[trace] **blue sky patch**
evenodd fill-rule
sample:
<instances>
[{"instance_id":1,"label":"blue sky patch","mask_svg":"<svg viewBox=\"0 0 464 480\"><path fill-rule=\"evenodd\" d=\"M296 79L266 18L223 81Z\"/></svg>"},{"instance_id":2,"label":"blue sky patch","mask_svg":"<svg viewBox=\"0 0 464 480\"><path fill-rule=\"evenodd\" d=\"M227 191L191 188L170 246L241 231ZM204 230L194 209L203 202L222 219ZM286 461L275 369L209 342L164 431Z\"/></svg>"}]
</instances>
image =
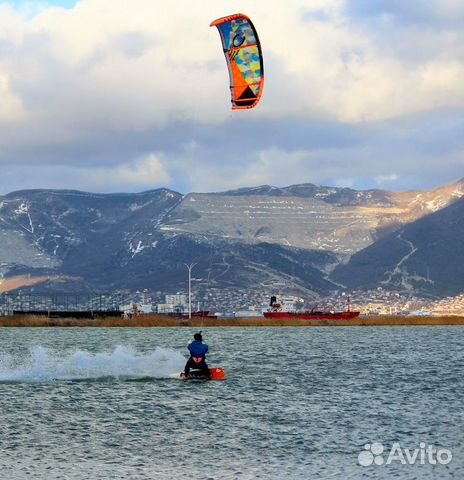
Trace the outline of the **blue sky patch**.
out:
<instances>
[{"instance_id":1,"label":"blue sky patch","mask_svg":"<svg viewBox=\"0 0 464 480\"><path fill-rule=\"evenodd\" d=\"M72 8L79 0L48 0L44 1L24 0L8 0L6 1L0 1L0 4L6 4L11 5L18 8L37 5L42 6L58 6L66 8Z\"/></svg>"}]
</instances>

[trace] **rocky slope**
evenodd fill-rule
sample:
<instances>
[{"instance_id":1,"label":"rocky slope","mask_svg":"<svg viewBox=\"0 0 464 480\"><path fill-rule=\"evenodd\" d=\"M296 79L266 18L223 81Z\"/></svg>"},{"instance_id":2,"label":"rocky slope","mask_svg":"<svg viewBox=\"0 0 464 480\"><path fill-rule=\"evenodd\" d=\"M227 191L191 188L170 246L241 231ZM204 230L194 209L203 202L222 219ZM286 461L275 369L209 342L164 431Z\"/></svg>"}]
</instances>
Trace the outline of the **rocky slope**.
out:
<instances>
[{"instance_id":1,"label":"rocky slope","mask_svg":"<svg viewBox=\"0 0 464 480\"><path fill-rule=\"evenodd\" d=\"M379 240L371 246L354 255L346 265L340 265L332 274L333 279L352 288L371 288L375 286L382 286L402 291L409 290L423 295L438 296L456 295L462 293L464 288L464 197L445 208L409 224Z\"/></svg>"},{"instance_id":2,"label":"rocky slope","mask_svg":"<svg viewBox=\"0 0 464 480\"><path fill-rule=\"evenodd\" d=\"M297 185L281 189L267 186L215 194L192 193L186 196L167 217L161 230L165 232L185 233L230 239L251 244L266 242L312 250L323 250L347 256L351 255L370 245L385 233L440 209L464 195L464 180L431 191L423 192L414 191L397 193L380 190L359 191L343 188L318 187L310 184Z\"/></svg>"},{"instance_id":3,"label":"rocky slope","mask_svg":"<svg viewBox=\"0 0 464 480\"><path fill-rule=\"evenodd\" d=\"M0 275L5 277L54 275L54 280L43 287L63 291L102 291L147 289L167 291L184 287L185 263L197 262L196 274L207 287L252 289L259 285L283 283L307 296L324 295L344 284L349 286L391 284L393 288L423 288L421 282L398 281L398 275L376 275L368 268L360 268L358 261L371 263L386 271L399 260L389 254L395 247L404 256L410 242L417 244L402 233L411 222L432 217L431 213L450 211L450 215L458 215L454 202L463 196L464 180L431 191L395 193L381 190L359 191L343 188L319 187L309 184L279 188L266 186L212 194L191 193L185 196L170 190L162 189L134 194L95 194L73 191L32 190L16 192L0 197ZM418 273L430 281L427 291L444 293L446 289L434 276L440 274L431 264L446 256L446 240L433 251L434 260L422 259L430 274ZM389 239L391 247L380 248Z\"/></svg>"}]
</instances>

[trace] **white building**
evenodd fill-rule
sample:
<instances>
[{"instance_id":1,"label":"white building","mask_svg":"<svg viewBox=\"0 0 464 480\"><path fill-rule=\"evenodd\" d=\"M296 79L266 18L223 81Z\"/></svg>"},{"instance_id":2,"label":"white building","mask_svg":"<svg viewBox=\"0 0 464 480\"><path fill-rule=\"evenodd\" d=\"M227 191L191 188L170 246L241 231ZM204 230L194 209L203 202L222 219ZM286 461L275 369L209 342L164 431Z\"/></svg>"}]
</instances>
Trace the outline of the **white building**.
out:
<instances>
[{"instance_id":1,"label":"white building","mask_svg":"<svg viewBox=\"0 0 464 480\"><path fill-rule=\"evenodd\" d=\"M178 293L176 294L165 295L165 303L157 305L157 309L158 313L171 313L175 312L182 313L188 311L188 306L186 294Z\"/></svg>"},{"instance_id":2,"label":"white building","mask_svg":"<svg viewBox=\"0 0 464 480\"><path fill-rule=\"evenodd\" d=\"M163 303L165 304L157 304L157 313L163 314L166 313L172 313L176 310L174 310L174 306L173 304L169 304Z\"/></svg>"},{"instance_id":3,"label":"white building","mask_svg":"<svg viewBox=\"0 0 464 480\"><path fill-rule=\"evenodd\" d=\"M165 303L167 304L171 304L175 306L178 305L186 305L187 303L187 297L184 293L179 293L175 294L165 295Z\"/></svg>"},{"instance_id":4,"label":"white building","mask_svg":"<svg viewBox=\"0 0 464 480\"><path fill-rule=\"evenodd\" d=\"M152 304L134 303L136 302L124 305L122 305L118 308L124 312L124 316L140 314L146 314L153 313Z\"/></svg>"}]
</instances>

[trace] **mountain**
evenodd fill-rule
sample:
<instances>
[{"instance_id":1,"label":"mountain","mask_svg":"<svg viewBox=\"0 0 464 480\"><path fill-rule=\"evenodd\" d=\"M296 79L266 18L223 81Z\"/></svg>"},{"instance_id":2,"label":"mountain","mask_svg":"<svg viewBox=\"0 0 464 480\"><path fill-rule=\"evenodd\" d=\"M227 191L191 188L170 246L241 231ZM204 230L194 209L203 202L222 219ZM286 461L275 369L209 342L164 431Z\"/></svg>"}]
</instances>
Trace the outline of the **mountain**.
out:
<instances>
[{"instance_id":1,"label":"mountain","mask_svg":"<svg viewBox=\"0 0 464 480\"><path fill-rule=\"evenodd\" d=\"M320 187L310 184L296 185L284 188L266 186L242 189L215 194L193 193L186 195L166 218L161 230L166 232L224 238L251 244L266 242L304 249L329 251L342 256L349 256L370 245L386 233L442 208L464 194L464 180L430 191L390 192L382 190L358 191L346 188Z\"/></svg>"},{"instance_id":2,"label":"mountain","mask_svg":"<svg viewBox=\"0 0 464 480\"><path fill-rule=\"evenodd\" d=\"M426 221L432 214L444 212L464 195L464 180L430 191L392 192L384 190L358 191L346 188L321 187L310 184L295 185L283 188L264 186L217 193L192 193L185 195L164 188L140 193L96 194L76 191L32 190L13 192L0 198L0 275L6 278L27 278L25 285L41 282L32 289L54 291L98 291L131 290L172 291L185 287L185 263L196 262L195 279L204 288L222 288L269 291L279 284L312 298L346 286L371 285L373 272L357 266L356 259L375 251L372 265L385 266L380 256L389 256L389 247L379 248L388 238L397 239L401 253L407 244L399 234L419 219ZM429 290L446 291L434 283ZM416 282L406 288L423 288ZM380 283L390 280L382 277L378 274ZM399 283L392 282L392 289Z\"/></svg>"},{"instance_id":3,"label":"mountain","mask_svg":"<svg viewBox=\"0 0 464 480\"><path fill-rule=\"evenodd\" d=\"M338 266L332 274L331 278L352 288L371 288L379 286L405 291L413 291L423 295L436 296L456 295L462 293L464 288L464 197L444 208L422 218L386 236L367 248L352 256L348 264Z\"/></svg>"},{"instance_id":4,"label":"mountain","mask_svg":"<svg viewBox=\"0 0 464 480\"><path fill-rule=\"evenodd\" d=\"M144 248L139 243L138 236L141 231L146 232L146 238L150 239L166 213L182 199L182 195L166 189L161 189L137 194L118 194L104 195L73 191L30 190L12 193L0 198L0 273L6 277L23 274L60 276L50 288L70 291L106 290L110 285L100 284L100 276L87 276L93 267L108 271L109 275L119 277L124 275L122 268L126 257L128 262Z\"/></svg>"},{"instance_id":5,"label":"mountain","mask_svg":"<svg viewBox=\"0 0 464 480\"><path fill-rule=\"evenodd\" d=\"M165 214L182 199L182 195L166 189L161 189L137 194L93 194L75 191L34 190L14 192L0 198L0 233L2 240L0 251L0 273L7 273L13 268L42 268L47 269L59 267L71 256L78 254L86 256L92 253L97 256L108 255L108 249L113 250L115 239L126 242L129 250L136 251L138 247L134 238L140 230L156 230ZM123 230L123 238L119 237Z\"/></svg>"},{"instance_id":6,"label":"mountain","mask_svg":"<svg viewBox=\"0 0 464 480\"><path fill-rule=\"evenodd\" d=\"M281 281L286 278L291 285L309 296L315 296L334 287L326 278L321 268L336 261L335 256L329 252L301 251L272 244L252 245L232 242L214 236L171 233L163 231L164 225L172 221L172 213L183 200L183 195L166 189L161 189L137 194L96 194L74 191L31 190L12 193L0 198L0 273L6 278L25 274L35 276L53 275L53 280L33 289L59 291L101 291L149 289L154 290L173 290L183 287L185 282L184 263L197 262L196 277L204 277L208 286L254 288L259 283Z\"/></svg>"}]
</instances>

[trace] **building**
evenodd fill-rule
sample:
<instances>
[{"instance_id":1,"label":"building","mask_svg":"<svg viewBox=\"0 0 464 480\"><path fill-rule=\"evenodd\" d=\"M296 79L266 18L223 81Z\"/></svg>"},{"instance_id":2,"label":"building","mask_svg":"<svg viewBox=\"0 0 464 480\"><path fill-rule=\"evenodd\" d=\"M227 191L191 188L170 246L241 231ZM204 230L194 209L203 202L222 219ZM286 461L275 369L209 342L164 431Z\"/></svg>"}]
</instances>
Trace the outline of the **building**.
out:
<instances>
[{"instance_id":1,"label":"building","mask_svg":"<svg viewBox=\"0 0 464 480\"><path fill-rule=\"evenodd\" d=\"M178 293L174 294L171 294L165 295L165 302L166 304L179 305L185 305L187 304L186 295L182 293Z\"/></svg>"},{"instance_id":2,"label":"building","mask_svg":"<svg viewBox=\"0 0 464 480\"><path fill-rule=\"evenodd\" d=\"M189 310L188 309L187 296L184 294L179 292L175 294L169 294L165 295L165 303L157 305L157 313L183 313Z\"/></svg>"}]
</instances>

